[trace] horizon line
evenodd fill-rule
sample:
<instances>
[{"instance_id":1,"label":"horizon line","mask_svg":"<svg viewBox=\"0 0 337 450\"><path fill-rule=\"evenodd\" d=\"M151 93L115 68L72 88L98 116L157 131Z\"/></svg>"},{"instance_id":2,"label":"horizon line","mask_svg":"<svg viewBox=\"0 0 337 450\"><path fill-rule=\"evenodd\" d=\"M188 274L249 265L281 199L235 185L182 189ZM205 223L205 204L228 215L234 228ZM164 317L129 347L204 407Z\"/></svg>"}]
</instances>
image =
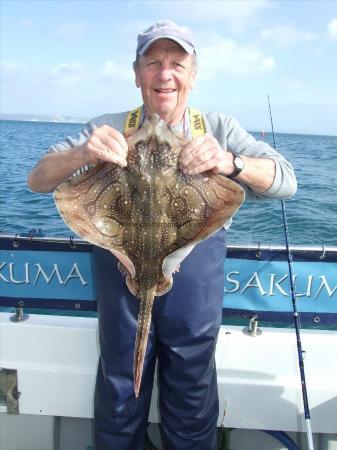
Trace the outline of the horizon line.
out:
<instances>
[{"instance_id":1,"label":"horizon line","mask_svg":"<svg viewBox=\"0 0 337 450\"><path fill-rule=\"evenodd\" d=\"M72 115L54 114L43 114L39 113L35 114L27 113L0 113L0 120L8 121L31 122L49 123L72 124L86 124L92 118L78 117ZM301 131L276 131L275 134L286 134L299 135L318 136L333 137L337 137L337 134L326 134L319 132L315 133L311 132L310 133ZM272 134L271 130L268 131L264 130L247 130L249 133ZM60 120L47 120L53 117L67 118L74 119L70 121ZM33 117L29 119L19 118L9 118L9 116L22 116ZM42 119L43 115L47 119L40 120L34 119L34 117Z\"/></svg>"}]
</instances>

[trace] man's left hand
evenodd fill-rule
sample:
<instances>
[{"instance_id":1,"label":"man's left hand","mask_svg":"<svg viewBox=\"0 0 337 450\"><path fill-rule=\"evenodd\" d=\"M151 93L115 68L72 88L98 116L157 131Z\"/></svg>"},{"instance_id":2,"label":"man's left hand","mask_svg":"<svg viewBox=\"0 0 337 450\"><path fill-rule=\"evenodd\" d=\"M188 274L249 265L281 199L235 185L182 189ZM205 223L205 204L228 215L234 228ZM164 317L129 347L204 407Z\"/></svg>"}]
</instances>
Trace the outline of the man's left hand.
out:
<instances>
[{"instance_id":1,"label":"man's left hand","mask_svg":"<svg viewBox=\"0 0 337 450\"><path fill-rule=\"evenodd\" d=\"M186 145L181 151L179 161L181 170L188 175L193 175L208 171L215 173L220 173L224 175L228 175L232 173L234 169L233 164L233 157L232 153L224 151L220 146L217 140L210 134L206 133L205 135L195 138Z\"/></svg>"}]
</instances>

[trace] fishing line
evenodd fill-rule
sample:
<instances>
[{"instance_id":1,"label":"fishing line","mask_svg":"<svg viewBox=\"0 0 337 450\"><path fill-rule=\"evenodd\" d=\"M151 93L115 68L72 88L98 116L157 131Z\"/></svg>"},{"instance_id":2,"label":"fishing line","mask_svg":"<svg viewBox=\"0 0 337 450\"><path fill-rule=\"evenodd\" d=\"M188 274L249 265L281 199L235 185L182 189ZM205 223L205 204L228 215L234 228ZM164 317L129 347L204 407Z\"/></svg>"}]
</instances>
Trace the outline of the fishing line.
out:
<instances>
[{"instance_id":1,"label":"fishing line","mask_svg":"<svg viewBox=\"0 0 337 450\"><path fill-rule=\"evenodd\" d=\"M304 366L303 353L300 332L300 319L297 307L297 302L295 294L294 280L293 276L292 257L289 244L289 234L285 203L283 199L281 201L282 209L283 223L285 238L287 256L290 282L290 286L293 310L294 326L295 324L297 346L298 360L300 372L301 384L305 419L307 434L308 450L314 450L314 444L311 426L310 410L309 406L306 383ZM274 148L277 151L272 115L269 95L267 95L268 101Z\"/></svg>"},{"instance_id":2,"label":"fishing line","mask_svg":"<svg viewBox=\"0 0 337 450\"><path fill-rule=\"evenodd\" d=\"M253 202L253 206L251 214L249 237L248 247L247 250L247 256L249 256L250 255L251 247L253 232L254 225L255 221L256 201L256 197L254 196Z\"/></svg>"}]
</instances>

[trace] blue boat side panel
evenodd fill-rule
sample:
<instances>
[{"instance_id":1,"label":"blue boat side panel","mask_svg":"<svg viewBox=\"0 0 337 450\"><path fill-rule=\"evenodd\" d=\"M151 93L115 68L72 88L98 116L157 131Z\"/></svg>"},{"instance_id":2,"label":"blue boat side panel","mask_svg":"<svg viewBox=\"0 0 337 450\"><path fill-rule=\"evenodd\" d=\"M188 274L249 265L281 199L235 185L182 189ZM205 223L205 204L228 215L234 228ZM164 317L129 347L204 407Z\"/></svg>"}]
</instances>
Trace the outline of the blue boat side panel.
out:
<instances>
[{"instance_id":1,"label":"blue boat side panel","mask_svg":"<svg viewBox=\"0 0 337 450\"><path fill-rule=\"evenodd\" d=\"M4 238L0 237L0 307L24 306L30 308L55 309L96 310L96 292L92 266L92 246L84 241L80 242L71 239L61 242L50 239L29 239L20 237ZM223 316L247 317L256 312L261 319L288 322L292 320L292 308L289 281L289 274L285 250L260 250L229 248L228 255L225 264L225 283L223 303ZM337 313L337 251L304 251L293 252L293 266L295 278L295 289L301 318L336 321Z\"/></svg>"},{"instance_id":2,"label":"blue boat side panel","mask_svg":"<svg viewBox=\"0 0 337 450\"><path fill-rule=\"evenodd\" d=\"M0 305L1 303L1 298L7 298L7 304L9 298L20 299L50 299L50 303L57 300L70 301L74 300L89 301L96 300L94 280L92 274L92 253L76 252L47 251L11 250L0 250Z\"/></svg>"},{"instance_id":3,"label":"blue boat side panel","mask_svg":"<svg viewBox=\"0 0 337 450\"><path fill-rule=\"evenodd\" d=\"M286 261L270 260L251 260L228 258L225 263L225 282L223 306L225 309L240 310L279 312L287 312L292 311L288 266ZM337 262L324 262L318 261L312 262L297 261L293 263L295 287L295 291L298 303L298 311L303 312L328 313L337 313Z\"/></svg>"}]
</instances>

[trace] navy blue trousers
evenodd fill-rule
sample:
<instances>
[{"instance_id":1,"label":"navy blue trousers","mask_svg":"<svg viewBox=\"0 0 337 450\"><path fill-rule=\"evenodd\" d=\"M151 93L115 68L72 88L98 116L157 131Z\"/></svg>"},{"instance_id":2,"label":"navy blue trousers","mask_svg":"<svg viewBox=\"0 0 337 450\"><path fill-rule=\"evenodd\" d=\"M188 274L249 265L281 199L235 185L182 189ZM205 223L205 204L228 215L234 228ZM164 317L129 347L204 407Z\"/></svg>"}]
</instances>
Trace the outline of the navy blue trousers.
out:
<instances>
[{"instance_id":1,"label":"navy blue trousers","mask_svg":"<svg viewBox=\"0 0 337 450\"><path fill-rule=\"evenodd\" d=\"M110 252L98 248L94 250L101 355L98 369L95 396L95 450L143 450L154 376L155 363L158 357L159 406L161 421L161 432L164 445L166 450L214 450L216 446L216 426L219 412L215 357L215 348L222 317L222 305L224 282L224 263L226 252L225 231L221 230L209 239L197 245L180 266L180 271L174 275L173 287L168 293L155 299L152 320L139 398L135 398L133 380L133 360L139 302L127 289L124 278L117 269L117 262Z\"/></svg>"}]
</instances>

